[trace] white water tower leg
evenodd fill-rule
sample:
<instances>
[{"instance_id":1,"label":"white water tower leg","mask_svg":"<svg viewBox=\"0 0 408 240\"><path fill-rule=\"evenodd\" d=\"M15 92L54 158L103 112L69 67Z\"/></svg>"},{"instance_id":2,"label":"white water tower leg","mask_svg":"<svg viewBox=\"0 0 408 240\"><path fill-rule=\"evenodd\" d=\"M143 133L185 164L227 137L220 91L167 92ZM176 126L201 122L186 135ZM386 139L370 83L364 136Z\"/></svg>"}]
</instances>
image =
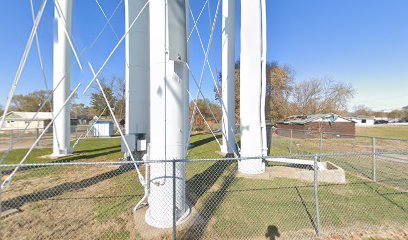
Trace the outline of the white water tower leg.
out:
<instances>
[{"instance_id":1,"label":"white water tower leg","mask_svg":"<svg viewBox=\"0 0 408 240\"><path fill-rule=\"evenodd\" d=\"M235 138L235 47L236 29L235 6L235 0L223 0L222 11L223 18L222 19L222 98L224 106L222 108L222 129L224 133L222 143L222 147L221 151L224 153L232 153L236 151Z\"/></svg>"},{"instance_id":2,"label":"white water tower leg","mask_svg":"<svg viewBox=\"0 0 408 240\"><path fill-rule=\"evenodd\" d=\"M261 48L262 44L261 35L261 8L260 1L246 0L241 0L241 54L240 77L240 99L241 155L243 157L253 157L262 155L261 111ZM243 160L239 162L239 172L247 174L257 174L265 171L265 165L261 158L249 160Z\"/></svg>"},{"instance_id":3,"label":"white water tower leg","mask_svg":"<svg viewBox=\"0 0 408 240\"><path fill-rule=\"evenodd\" d=\"M125 96L126 102L125 131L126 135L137 134L146 134L146 139L149 140L149 81L150 71L149 30L149 6L147 6L136 21L126 38L126 45L125 49L126 61L126 70L125 74L126 86ZM125 0L125 29L128 29L131 24L145 5L148 0Z\"/></svg>"},{"instance_id":4,"label":"white water tower leg","mask_svg":"<svg viewBox=\"0 0 408 240\"><path fill-rule=\"evenodd\" d=\"M187 132L185 121L187 111L185 110L186 88L188 79L186 75L185 64L187 56L185 9L185 0L173 0L168 2L168 12L165 1L150 1L150 8L150 102L151 106L150 117L150 139L149 160L154 161L180 159L184 159L186 155L185 146ZM178 223L182 222L188 215L190 210L186 203L185 194L185 163L175 163L175 177L173 173L173 163L150 163L150 194L148 198L149 208L146 213L145 220L149 225L159 228L168 228L173 226L173 181L175 178L176 206L176 218Z\"/></svg>"},{"instance_id":5,"label":"white water tower leg","mask_svg":"<svg viewBox=\"0 0 408 240\"><path fill-rule=\"evenodd\" d=\"M61 82L54 92L53 97L53 112L55 113L62 107L64 108L55 120L53 126L53 156L63 156L72 153L72 150L70 146L70 117L71 103L63 107L64 103L70 94L70 58L71 52L69 43L64 31L64 26L69 34L71 34L72 16L72 0L56 0L60 7L65 21L59 18L58 10L54 7L54 16L57 22L57 37L54 42L53 63L53 81L54 89L61 80Z\"/></svg>"}]
</instances>

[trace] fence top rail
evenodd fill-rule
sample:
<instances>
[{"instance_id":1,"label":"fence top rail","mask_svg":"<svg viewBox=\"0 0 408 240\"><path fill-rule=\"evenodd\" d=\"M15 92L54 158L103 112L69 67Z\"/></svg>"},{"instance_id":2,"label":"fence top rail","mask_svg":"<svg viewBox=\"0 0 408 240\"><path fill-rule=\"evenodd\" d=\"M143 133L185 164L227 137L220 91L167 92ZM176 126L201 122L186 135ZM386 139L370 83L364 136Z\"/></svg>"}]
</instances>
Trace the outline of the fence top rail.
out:
<instances>
[{"instance_id":1,"label":"fence top rail","mask_svg":"<svg viewBox=\"0 0 408 240\"><path fill-rule=\"evenodd\" d=\"M185 163L221 161L242 161L261 158L269 161L273 158L308 158L312 159L317 156L318 157L325 157L348 156L371 156L373 152L344 152L342 153L329 153L307 154L286 155L278 156L257 156L251 157L229 158L212 158L190 159L159 160L137 161L133 162L127 161L120 161L98 162L77 162L43 163L9 164L0 164L0 168L18 167L22 167L61 166L74 166L101 165L127 165L137 163L135 164L140 164L171 163L175 162L180 163ZM380 155L386 155L395 154L408 155L408 151L390 151L386 152L377 152L373 154ZM408 164L408 158L407 161Z\"/></svg>"}]
</instances>

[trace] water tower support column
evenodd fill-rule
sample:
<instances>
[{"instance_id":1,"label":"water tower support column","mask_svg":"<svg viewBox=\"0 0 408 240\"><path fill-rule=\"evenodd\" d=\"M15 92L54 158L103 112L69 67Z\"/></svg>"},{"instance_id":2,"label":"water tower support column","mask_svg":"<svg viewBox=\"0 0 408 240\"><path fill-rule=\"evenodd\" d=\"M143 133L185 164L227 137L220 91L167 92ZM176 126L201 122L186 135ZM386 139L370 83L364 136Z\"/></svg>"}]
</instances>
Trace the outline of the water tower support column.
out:
<instances>
[{"instance_id":1,"label":"water tower support column","mask_svg":"<svg viewBox=\"0 0 408 240\"><path fill-rule=\"evenodd\" d=\"M261 51L262 47L261 32L261 4L259 0L241 0L241 53L240 76L240 103L241 155L243 157L255 157L259 156L259 158L248 160L241 160L238 167L240 172L246 174L258 174L265 171L265 165L262 160L262 147L261 115L261 89L262 84L261 65Z\"/></svg>"},{"instance_id":2,"label":"water tower support column","mask_svg":"<svg viewBox=\"0 0 408 240\"><path fill-rule=\"evenodd\" d=\"M57 7L55 7L54 13L57 23L57 31L56 36L58 37L54 40L53 65L53 84L55 90L53 94L53 112L56 113L59 109L64 108L55 120L53 126L53 151L52 155L58 157L72 153L72 150L70 146L70 116L71 104L63 105L71 92L70 87L70 54L71 54L69 42L65 34L64 27L70 36L71 32L72 18L72 0L58 0L54 1L59 5L63 16L59 17ZM60 18L64 17L65 21Z\"/></svg>"},{"instance_id":3,"label":"water tower support column","mask_svg":"<svg viewBox=\"0 0 408 240\"><path fill-rule=\"evenodd\" d=\"M151 173L150 178L150 194L148 198L149 207L145 216L146 221L149 225L159 228L171 228L173 223L173 181L175 181L176 200L176 215L177 223L182 222L189 214L190 210L186 203L185 194L185 162L179 162L175 163L175 177L173 173L173 159L184 159L186 155L186 132L188 130L184 120L188 118L185 101L187 96L186 82L188 78L185 68L187 60L186 21L186 0L171 0L169 1L150 1L150 110L150 139L149 160L159 162L150 164ZM158 161L169 160L165 163Z\"/></svg>"},{"instance_id":4,"label":"water tower support column","mask_svg":"<svg viewBox=\"0 0 408 240\"><path fill-rule=\"evenodd\" d=\"M235 47L236 29L235 6L235 0L223 0L222 13L223 17L222 20L222 98L224 106L222 108L222 129L225 134L223 134L222 147L222 153L233 153L236 151L235 138Z\"/></svg>"}]
</instances>

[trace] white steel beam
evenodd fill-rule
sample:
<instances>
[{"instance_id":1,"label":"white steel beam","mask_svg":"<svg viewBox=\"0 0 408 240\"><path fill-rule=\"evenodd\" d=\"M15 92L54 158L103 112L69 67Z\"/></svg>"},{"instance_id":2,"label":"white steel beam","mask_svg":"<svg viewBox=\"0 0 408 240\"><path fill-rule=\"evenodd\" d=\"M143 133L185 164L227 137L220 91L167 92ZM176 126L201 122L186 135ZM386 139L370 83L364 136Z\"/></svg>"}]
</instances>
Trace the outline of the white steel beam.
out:
<instances>
[{"instance_id":1,"label":"white steel beam","mask_svg":"<svg viewBox=\"0 0 408 240\"><path fill-rule=\"evenodd\" d=\"M60 8L54 7L54 16L57 22L57 38L54 42L53 63L53 82L55 90L53 94L53 111L54 113L61 109L61 114L57 117L55 119L53 126L53 156L64 156L72 152L70 145L70 113L71 105L69 104L63 105L70 94L70 53L71 55L69 40L67 35L71 35L72 15L72 0L55 0L55 2ZM63 79L59 87L56 87L61 79Z\"/></svg>"},{"instance_id":2,"label":"white steel beam","mask_svg":"<svg viewBox=\"0 0 408 240\"><path fill-rule=\"evenodd\" d=\"M240 113L241 147L241 157L260 157L256 159L246 160L239 161L238 169L241 173L250 174L257 174L265 171L265 165L262 160L262 144L261 121L261 78L261 51L262 47L261 30L261 5L259 0L241 0L241 37L240 94Z\"/></svg>"},{"instance_id":3,"label":"white steel beam","mask_svg":"<svg viewBox=\"0 0 408 240\"><path fill-rule=\"evenodd\" d=\"M187 87L188 76L185 67L187 59L187 44L185 12L185 0L173 0L171 1L151 1L150 6L150 119L150 134L149 157L150 161L185 159L186 153L185 147L187 126L185 120L188 116L186 111ZM145 219L149 225L159 228L170 228L173 223L173 208L175 208L177 224L181 222L188 216L190 210L186 203L185 194L185 162L174 163L170 162L159 162L150 164L150 194L148 198L149 208L146 213ZM175 191L175 206L173 206L173 191ZM175 180L175 188L172 187Z\"/></svg>"},{"instance_id":4,"label":"white steel beam","mask_svg":"<svg viewBox=\"0 0 408 240\"><path fill-rule=\"evenodd\" d=\"M262 19L261 17L262 33L262 55L261 59L262 63L261 73L262 77L261 96L261 121L262 143L262 156L267 156L267 149L268 151L266 132L266 103L265 105L266 99L266 85L267 81L266 76L267 47L267 43L266 12L266 0L261 0L261 11Z\"/></svg>"},{"instance_id":5,"label":"white steel beam","mask_svg":"<svg viewBox=\"0 0 408 240\"><path fill-rule=\"evenodd\" d=\"M150 63L149 40L149 6L147 6L145 10L141 12L140 16L126 37L126 61L128 65L126 69L126 93L125 91L126 107L125 131L128 136L130 134L145 133L148 141L149 137L149 88ZM126 29L129 29L131 24L148 1L146 0L125 0L125 13Z\"/></svg>"},{"instance_id":6,"label":"white steel beam","mask_svg":"<svg viewBox=\"0 0 408 240\"><path fill-rule=\"evenodd\" d=\"M224 105L222 109L222 130L225 134L223 135L221 152L225 153L233 153L236 151L235 138L235 45L236 33L235 0L223 0L222 17L222 101Z\"/></svg>"},{"instance_id":7,"label":"white steel beam","mask_svg":"<svg viewBox=\"0 0 408 240\"><path fill-rule=\"evenodd\" d=\"M191 94L185 94L183 99L184 105L185 114L184 115L185 120L184 122L185 136L185 140L190 139L190 117L190 100L189 95ZM184 65L184 75L183 79L186 81L183 81L185 85L184 87L188 92L189 88L189 81L190 71L188 67L189 61L189 57L190 53L188 37L187 38L186 44L187 58L187 63L185 67ZM189 26L190 28L190 14L189 16L190 5L189 0L185 1L186 17L186 33L190 32ZM186 155L187 155L187 151L189 144L190 146L189 142L186 142L185 147L186 151Z\"/></svg>"}]
</instances>

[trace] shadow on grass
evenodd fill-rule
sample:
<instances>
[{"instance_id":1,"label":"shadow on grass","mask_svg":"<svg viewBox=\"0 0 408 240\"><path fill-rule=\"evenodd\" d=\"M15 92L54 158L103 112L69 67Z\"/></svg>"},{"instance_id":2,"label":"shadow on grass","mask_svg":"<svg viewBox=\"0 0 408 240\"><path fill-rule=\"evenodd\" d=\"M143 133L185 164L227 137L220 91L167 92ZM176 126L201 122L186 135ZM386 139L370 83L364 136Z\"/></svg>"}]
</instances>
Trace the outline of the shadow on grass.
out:
<instances>
[{"instance_id":1,"label":"shadow on grass","mask_svg":"<svg viewBox=\"0 0 408 240\"><path fill-rule=\"evenodd\" d=\"M208 168L203 172L194 176L186 182L186 191L187 189L189 203L193 206L196 205L197 201L202 197L204 193L208 192L208 191L215 183L225 171L233 162L231 161L217 161Z\"/></svg>"},{"instance_id":2,"label":"shadow on grass","mask_svg":"<svg viewBox=\"0 0 408 240\"><path fill-rule=\"evenodd\" d=\"M231 172L225 172L232 163L232 161L218 161L205 171L203 173L199 174L190 181L190 186L192 193L189 198L193 205L197 204L197 200L213 186L218 179L224 175L223 180L219 189L215 192L210 194L210 196L206 202L204 203L202 208L200 207L199 215L194 221L191 227L183 234L182 233L181 239L201 239L210 221L218 208L223 202L225 198L229 188L233 182L236 174L236 170L232 170Z\"/></svg>"},{"instance_id":3,"label":"shadow on grass","mask_svg":"<svg viewBox=\"0 0 408 240\"><path fill-rule=\"evenodd\" d=\"M369 184L371 183L364 182L365 187L366 186L377 194L383 198L391 204L397 207L405 213L408 214L408 209L406 209L402 206L388 197L389 193L386 193L384 194L380 192L376 189Z\"/></svg>"},{"instance_id":4,"label":"shadow on grass","mask_svg":"<svg viewBox=\"0 0 408 240\"><path fill-rule=\"evenodd\" d=\"M48 161L45 163L56 163L54 164L63 163L67 163L75 161L82 160L90 159L99 157L120 152L120 149L116 149L118 150L114 150L105 152L101 152L93 154L75 155L67 157L57 160L49 162ZM19 168L18 172L34 169L50 167L51 166L23 166ZM14 169L8 169L10 170L5 170L1 171L1 175L6 175L10 174L13 170ZM36 161L33 163L39 163L37 164L44 163L45 162L40 162Z\"/></svg>"},{"instance_id":5,"label":"shadow on grass","mask_svg":"<svg viewBox=\"0 0 408 240\"><path fill-rule=\"evenodd\" d=\"M267 231L265 235L266 239L273 240L275 240L281 236L278 229L275 225L270 225L267 227Z\"/></svg>"},{"instance_id":6,"label":"shadow on grass","mask_svg":"<svg viewBox=\"0 0 408 240\"><path fill-rule=\"evenodd\" d=\"M191 147L191 149L204 145L213 141L214 141L214 136L210 136L210 137L203 139L198 140L190 143ZM221 139L222 135L216 135L217 139Z\"/></svg>"},{"instance_id":7,"label":"shadow on grass","mask_svg":"<svg viewBox=\"0 0 408 240\"><path fill-rule=\"evenodd\" d=\"M101 148L90 149L86 150L74 151L74 153L78 153L79 154L84 153L97 152L106 150L113 149L117 148L120 149L120 145L116 145L112 146Z\"/></svg>"},{"instance_id":8,"label":"shadow on grass","mask_svg":"<svg viewBox=\"0 0 408 240\"><path fill-rule=\"evenodd\" d=\"M296 192L298 196L299 197L303 207L304 207L305 210L311 224L316 233L318 233L318 230L315 222L311 212L308 208L306 202L300 192L298 187L295 187Z\"/></svg>"},{"instance_id":9,"label":"shadow on grass","mask_svg":"<svg viewBox=\"0 0 408 240\"><path fill-rule=\"evenodd\" d=\"M27 203L31 203L49 199L54 197L59 196L65 193L80 190L89 187L127 172L133 169L131 165L125 165L121 166L117 169L97 175L93 177L85 179L75 182L64 183L45 190L19 196L6 201L2 201L2 210L5 211L11 209L18 209Z\"/></svg>"}]
</instances>

